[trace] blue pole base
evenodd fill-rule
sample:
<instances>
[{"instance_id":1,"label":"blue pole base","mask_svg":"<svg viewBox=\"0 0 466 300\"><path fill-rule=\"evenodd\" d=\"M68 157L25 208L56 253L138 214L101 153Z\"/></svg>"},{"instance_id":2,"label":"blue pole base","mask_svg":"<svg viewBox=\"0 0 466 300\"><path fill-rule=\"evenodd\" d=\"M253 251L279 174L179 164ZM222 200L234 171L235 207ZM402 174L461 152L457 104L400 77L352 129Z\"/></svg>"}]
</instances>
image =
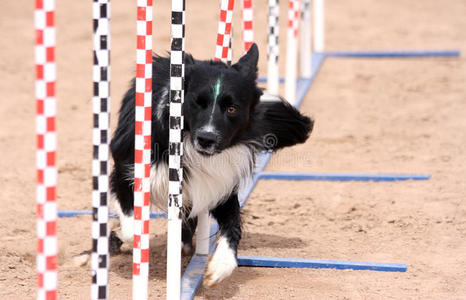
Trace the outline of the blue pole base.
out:
<instances>
[{"instance_id":1,"label":"blue pole base","mask_svg":"<svg viewBox=\"0 0 466 300\"><path fill-rule=\"evenodd\" d=\"M327 52L321 53L327 57L337 57L360 58L411 58L420 57L418 58L427 57L459 57L461 53L459 50L442 50L438 51L424 50L418 50L410 51L403 50L399 51L345 51L331 52Z\"/></svg>"},{"instance_id":2,"label":"blue pole base","mask_svg":"<svg viewBox=\"0 0 466 300\"><path fill-rule=\"evenodd\" d=\"M394 181L419 180L426 180L430 179L430 175L426 174L365 174L323 173L271 173L266 172L260 173L259 178L266 180L291 180L324 181L374 181L378 182L389 181L387 182Z\"/></svg>"},{"instance_id":3,"label":"blue pole base","mask_svg":"<svg viewBox=\"0 0 466 300\"><path fill-rule=\"evenodd\" d=\"M364 270L394 272L406 272L407 268L407 264L385 263L361 262L330 260L308 259L296 258L274 257L250 256L238 256L238 264L241 266L268 267L289 268L322 268L341 269Z\"/></svg>"},{"instance_id":4,"label":"blue pole base","mask_svg":"<svg viewBox=\"0 0 466 300\"><path fill-rule=\"evenodd\" d=\"M350 58L413 58L436 57L458 57L462 54L460 50L401 50L399 51L337 51L333 52L313 53L312 58L322 59L319 56L323 58L331 57ZM267 77L259 77L258 80L259 83L263 83L267 82ZM279 82L283 84L286 80L282 77L280 77Z\"/></svg>"},{"instance_id":5,"label":"blue pole base","mask_svg":"<svg viewBox=\"0 0 466 300\"><path fill-rule=\"evenodd\" d=\"M56 215L60 218L69 218L84 215L91 215L93 214L92 210L58 210ZM150 213L150 217L151 219L162 218L167 218L167 217L166 213L162 212L152 212ZM115 218L117 217L115 213L116 212L110 211L109 213L109 217L111 218Z\"/></svg>"},{"instance_id":6,"label":"blue pole base","mask_svg":"<svg viewBox=\"0 0 466 300\"><path fill-rule=\"evenodd\" d=\"M182 277L181 282L181 300L191 300L193 299L203 280L205 270L208 260L208 255L195 254L191 259L189 264L186 269Z\"/></svg>"}]
</instances>

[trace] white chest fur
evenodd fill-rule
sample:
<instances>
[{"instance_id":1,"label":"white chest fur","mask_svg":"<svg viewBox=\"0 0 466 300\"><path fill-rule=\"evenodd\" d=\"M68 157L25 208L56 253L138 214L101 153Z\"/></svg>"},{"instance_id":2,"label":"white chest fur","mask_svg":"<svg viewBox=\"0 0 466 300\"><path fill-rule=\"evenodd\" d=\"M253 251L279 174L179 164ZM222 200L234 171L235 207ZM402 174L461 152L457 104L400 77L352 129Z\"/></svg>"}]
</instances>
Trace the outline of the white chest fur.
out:
<instances>
[{"instance_id":1,"label":"white chest fur","mask_svg":"<svg viewBox=\"0 0 466 300\"><path fill-rule=\"evenodd\" d=\"M195 150L188 136L184 141L184 146L183 165L188 175L188 179L183 182L183 204L190 204L192 207L191 216L197 216L200 212L213 209L230 195L237 186L241 186L250 177L254 161L254 155L248 147L243 145L238 145L227 149L218 154L207 156L202 155ZM161 209L166 211L167 207L168 187L168 167L166 163L159 163L151 167L151 200L154 205Z\"/></svg>"}]
</instances>

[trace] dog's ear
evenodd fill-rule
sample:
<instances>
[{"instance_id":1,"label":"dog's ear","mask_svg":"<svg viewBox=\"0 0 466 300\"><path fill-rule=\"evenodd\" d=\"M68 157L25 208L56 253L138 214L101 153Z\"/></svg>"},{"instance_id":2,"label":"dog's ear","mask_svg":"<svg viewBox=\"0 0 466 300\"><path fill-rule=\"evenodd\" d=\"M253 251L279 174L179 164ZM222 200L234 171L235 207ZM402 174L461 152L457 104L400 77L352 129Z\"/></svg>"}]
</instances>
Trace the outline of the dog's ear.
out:
<instances>
[{"instance_id":1,"label":"dog's ear","mask_svg":"<svg viewBox=\"0 0 466 300\"><path fill-rule=\"evenodd\" d=\"M185 53L184 59L185 61L185 74L184 87L185 91L187 91L191 77L192 70L196 62L192 55L188 53Z\"/></svg>"},{"instance_id":2,"label":"dog's ear","mask_svg":"<svg viewBox=\"0 0 466 300\"><path fill-rule=\"evenodd\" d=\"M237 63L231 67L239 71L242 75L248 79L252 80L256 80L257 78L257 66L259 55L258 46L254 43L253 43L250 48L248 52L242 57L241 57Z\"/></svg>"}]
</instances>

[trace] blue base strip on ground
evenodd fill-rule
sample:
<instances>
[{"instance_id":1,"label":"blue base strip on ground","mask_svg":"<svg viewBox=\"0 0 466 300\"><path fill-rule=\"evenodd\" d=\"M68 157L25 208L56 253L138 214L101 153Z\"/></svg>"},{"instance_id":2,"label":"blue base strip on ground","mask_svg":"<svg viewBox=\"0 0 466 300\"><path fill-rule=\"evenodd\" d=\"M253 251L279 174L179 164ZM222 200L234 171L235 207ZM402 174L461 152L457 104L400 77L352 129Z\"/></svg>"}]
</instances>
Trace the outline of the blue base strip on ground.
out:
<instances>
[{"instance_id":1,"label":"blue base strip on ground","mask_svg":"<svg viewBox=\"0 0 466 300\"><path fill-rule=\"evenodd\" d=\"M59 210L58 209L57 214L59 218L69 218L78 216L83 215L92 215L92 210ZM162 212L152 212L150 213L150 217L151 219L160 218L167 218L167 217L166 213ZM115 218L117 217L115 213L116 212L110 211L109 213L109 217L111 218Z\"/></svg>"},{"instance_id":2,"label":"blue base strip on ground","mask_svg":"<svg viewBox=\"0 0 466 300\"><path fill-rule=\"evenodd\" d=\"M456 50L443 50L437 51L422 50L412 51L345 51L331 52L327 52L321 53L327 57L337 57L360 58L411 58L420 57L418 58L427 57L457 57L461 55L460 51Z\"/></svg>"},{"instance_id":3,"label":"blue base strip on ground","mask_svg":"<svg viewBox=\"0 0 466 300\"><path fill-rule=\"evenodd\" d=\"M270 180L297 180L330 181L378 181L376 182L384 181L395 181L418 180L426 180L430 179L430 175L424 174L356 174L334 173L336 174L328 173L272 173L264 172L259 174L259 179Z\"/></svg>"},{"instance_id":4,"label":"blue base strip on ground","mask_svg":"<svg viewBox=\"0 0 466 300\"><path fill-rule=\"evenodd\" d=\"M181 279L181 300L190 300L194 299L195 295L199 288L203 280L204 276L205 269L208 262L209 255L194 254L185 270ZM210 228L209 247L209 252L213 253L216 247L215 243L216 237L218 230L218 224L215 220Z\"/></svg>"},{"instance_id":5,"label":"blue base strip on ground","mask_svg":"<svg viewBox=\"0 0 466 300\"><path fill-rule=\"evenodd\" d=\"M265 83L267 82L267 78L265 77L259 77L258 80L259 83ZM280 77L279 79L279 83L284 83L285 81L284 77Z\"/></svg>"},{"instance_id":6,"label":"blue base strip on ground","mask_svg":"<svg viewBox=\"0 0 466 300\"><path fill-rule=\"evenodd\" d=\"M185 300L189 300L193 299L203 280L206 265L207 265L209 255L205 255L195 254L191 259L182 277L181 282L181 299Z\"/></svg>"},{"instance_id":7,"label":"blue base strip on ground","mask_svg":"<svg viewBox=\"0 0 466 300\"><path fill-rule=\"evenodd\" d=\"M361 262L347 261L329 260L309 259L295 258L273 257L249 256L238 256L238 264L241 266L268 267L291 268L324 268L341 269L364 270L395 272L406 272L407 268L407 264L385 263Z\"/></svg>"},{"instance_id":8,"label":"blue base strip on ground","mask_svg":"<svg viewBox=\"0 0 466 300\"><path fill-rule=\"evenodd\" d=\"M409 51L403 50L398 51L337 51L333 52L313 53L313 58L320 54L324 58L330 57L353 58L413 58L420 57L418 58L429 57L459 57L462 53L458 50L413 50ZM258 80L259 83L263 83L267 82L267 77L259 77ZM286 80L282 77L280 77L279 82L283 84Z\"/></svg>"}]
</instances>

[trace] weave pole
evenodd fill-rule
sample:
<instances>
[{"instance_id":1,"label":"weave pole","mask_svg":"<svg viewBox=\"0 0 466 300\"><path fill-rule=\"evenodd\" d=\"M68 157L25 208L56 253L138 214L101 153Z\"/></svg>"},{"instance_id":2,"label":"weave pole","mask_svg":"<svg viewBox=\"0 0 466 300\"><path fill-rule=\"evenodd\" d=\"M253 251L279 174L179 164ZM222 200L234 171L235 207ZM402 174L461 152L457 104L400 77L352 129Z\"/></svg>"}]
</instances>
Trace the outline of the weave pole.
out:
<instances>
[{"instance_id":1,"label":"weave pole","mask_svg":"<svg viewBox=\"0 0 466 300\"><path fill-rule=\"evenodd\" d=\"M109 234L108 224L109 216L109 209L108 205L109 195L109 144L110 138L109 129L110 95L110 5L109 0L93 0L93 106L94 125L93 126L93 157L92 168L93 182L92 203L93 209L92 236L91 273L92 277L91 292L91 299L108 299L108 292L109 242L108 238Z\"/></svg>"},{"instance_id":2,"label":"weave pole","mask_svg":"<svg viewBox=\"0 0 466 300\"><path fill-rule=\"evenodd\" d=\"M312 59L312 50L311 43L312 37L311 32L311 0L303 0L301 8L301 20L300 33L299 35L300 39L299 44L300 42L300 77L304 77L307 78L311 77L312 72L311 68L312 64L311 57Z\"/></svg>"},{"instance_id":3,"label":"weave pole","mask_svg":"<svg viewBox=\"0 0 466 300\"><path fill-rule=\"evenodd\" d=\"M149 248L150 193L151 142L152 89L152 0L137 0L137 26L136 75L135 118L135 147L134 170L134 229L133 252L133 299L148 299Z\"/></svg>"},{"instance_id":4,"label":"weave pole","mask_svg":"<svg viewBox=\"0 0 466 300\"><path fill-rule=\"evenodd\" d=\"M325 37L324 30L324 0L313 0L314 8L314 48L315 52L323 53L324 49L324 41Z\"/></svg>"},{"instance_id":5,"label":"weave pole","mask_svg":"<svg viewBox=\"0 0 466 300\"><path fill-rule=\"evenodd\" d=\"M216 47L215 56L214 60L219 60L225 63L229 62L228 61L228 56L230 47L231 33L232 21L234 5L234 0L221 0L221 5L219 21Z\"/></svg>"},{"instance_id":6,"label":"weave pole","mask_svg":"<svg viewBox=\"0 0 466 300\"><path fill-rule=\"evenodd\" d=\"M242 3L242 16L243 20L242 25L242 33L243 39L244 53L246 53L254 42L253 19L253 5L252 0L243 0Z\"/></svg>"},{"instance_id":7,"label":"weave pole","mask_svg":"<svg viewBox=\"0 0 466 300\"><path fill-rule=\"evenodd\" d=\"M44 299L51 300L57 298L57 221L56 192L57 172L56 165L56 133L55 129L56 109L55 86L56 77L55 48L56 41L55 34L55 0L35 0L35 32L36 36L35 51L36 77L35 87L36 105L36 135L37 139L36 152L37 181L36 194L37 218L37 272L38 280L37 299Z\"/></svg>"},{"instance_id":8,"label":"weave pole","mask_svg":"<svg viewBox=\"0 0 466 300\"><path fill-rule=\"evenodd\" d=\"M300 0L289 0L288 18L287 41L286 65L285 88L285 97L291 104L295 104L296 100L296 92L297 70L298 36L299 16L299 12Z\"/></svg>"},{"instance_id":9,"label":"weave pole","mask_svg":"<svg viewBox=\"0 0 466 300\"><path fill-rule=\"evenodd\" d=\"M227 61L227 65L230 66L231 66L233 57L233 50L234 36L233 38L234 28L232 23L231 25L231 30L229 44L228 48Z\"/></svg>"},{"instance_id":10,"label":"weave pole","mask_svg":"<svg viewBox=\"0 0 466 300\"><path fill-rule=\"evenodd\" d=\"M170 64L170 91L169 98L170 102L169 115L169 179L168 212L167 253L167 299L180 299L181 289L181 242L182 220L182 190L183 170L182 166L183 144L183 125L184 121L182 113L182 108L184 100L184 89L185 63L184 59L185 49L185 0L172 0L171 23L171 41Z\"/></svg>"},{"instance_id":11,"label":"weave pole","mask_svg":"<svg viewBox=\"0 0 466 300\"><path fill-rule=\"evenodd\" d=\"M279 66L278 62L279 56L279 0L268 0L268 43L267 52L268 56L267 77L267 92L274 95L278 95L279 91Z\"/></svg>"}]
</instances>

